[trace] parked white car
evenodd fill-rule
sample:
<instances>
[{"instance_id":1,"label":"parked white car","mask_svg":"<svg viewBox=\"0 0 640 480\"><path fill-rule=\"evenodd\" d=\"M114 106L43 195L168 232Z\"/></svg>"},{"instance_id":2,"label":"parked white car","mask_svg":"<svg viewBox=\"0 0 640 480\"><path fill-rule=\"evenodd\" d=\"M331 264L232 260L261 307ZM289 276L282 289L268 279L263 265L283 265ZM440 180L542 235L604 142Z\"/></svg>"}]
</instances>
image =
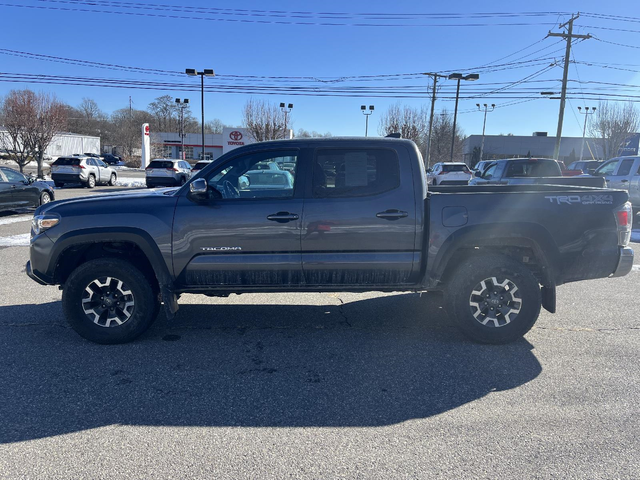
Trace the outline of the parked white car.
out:
<instances>
[{"instance_id":1,"label":"parked white car","mask_svg":"<svg viewBox=\"0 0 640 480\"><path fill-rule=\"evenodd\" d=\"M427 175L428 183L434 185L467 185L474 176L466 164L461 162L443 162L435 164L432 168L427 171Z\"/></svg>"},{"instance_id":2,"label":"parked white car","mask_svg":"<svg viewBox=\"0 0 640 480\"><path fill-rule=\"evenodd\" d=\"M107 165L99 158L77 155L79 156L59 157L51 166L51 177L56 187L60 187L70 183L79 183L89 188L93 188L99 184L114 186L117 180L117 174L115 170Z\"/></svg>"},{"instance_id":3,"label":"parked white car","mask_svg":"<svg viewBox=\"0 0 640 480\"><path fill-rule=\"evenodd\" d=\"M187 182L191 175L191 166L187 161L176 159L154 159L145 170L147 187L152 188L158 186L172 186L183 185Z\"/></svg>"}]
</instances>

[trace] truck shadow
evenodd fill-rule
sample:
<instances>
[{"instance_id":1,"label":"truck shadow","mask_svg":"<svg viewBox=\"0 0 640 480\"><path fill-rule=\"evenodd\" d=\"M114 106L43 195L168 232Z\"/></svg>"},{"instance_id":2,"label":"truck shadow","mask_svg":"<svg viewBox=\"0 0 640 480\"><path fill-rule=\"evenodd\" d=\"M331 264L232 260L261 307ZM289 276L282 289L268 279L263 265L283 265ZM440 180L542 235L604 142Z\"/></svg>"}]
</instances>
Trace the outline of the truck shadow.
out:
<instances>
[{"instance_id":1,"label":"truck shadow","mask_svg":"<svg viewBox=\"0 0 640 480\"><path fill-rule=\"evenodd\" d=\"M66 327L59 303L0 307L2 401L0 405L0 443L7 443L47 437L116 424L153 426L244 427L348 427L379 426L436 415L484 397L492 392L513 389L538 377L542 368L526 339L504 346L477 345L466 340L450 325L436 295L396 294L372 298L353 297L346 304L328 295L324 305L255 304L241 303L244 297L233 297L221 305L182 304L177 319L169 323L162 316L144 337L129 345L103 346L87 343Z\"/></svg>"}]
</instances>

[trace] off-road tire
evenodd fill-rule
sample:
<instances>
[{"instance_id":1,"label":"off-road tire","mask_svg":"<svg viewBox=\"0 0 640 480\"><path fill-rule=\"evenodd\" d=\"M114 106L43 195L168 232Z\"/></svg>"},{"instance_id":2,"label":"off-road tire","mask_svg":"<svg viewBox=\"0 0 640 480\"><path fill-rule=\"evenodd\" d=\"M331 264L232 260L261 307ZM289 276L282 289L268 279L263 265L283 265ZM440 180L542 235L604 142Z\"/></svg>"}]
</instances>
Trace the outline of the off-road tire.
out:
<instances>
[{"instance_id":1,"label":"off-road tire","mask_svg":"<svg viewBox=\"0 0 640 480\"><path fill-rule=\"evenodd\" d=\"M465 335L478 343L505 344L516 340L525 335L533 326L537 320L541 309L541 293L538 281L529 269L514 259L498 254L464 260L453 274L445 291L446 307L450 317L454 320ZM478 297L472 294L484 280L496 278L500 284L506 279L517 287L514 294L520 297L521 302L509 302L520 310L516 315L499 316L488 312L489 318L496 318L495 322L491 320L487 321L478 307L471 306ZM485 286L490 285L494 282L488 281ZM508 316L513 317L506 323ZM487 298L488 303L492 299Z\"/></svg>"},{"instance_id":2,"label":"off-road tire","mask_svg":"<svg viewBox=\"0 0 640 480\"><path fill-rule=\"evenodd\" d=\"M158 296L143 273L126 261L114 258L103 258L86 262L75 269L65 283L62 298L63 310L69 324L77 333L86 339L99 344L118 344L130 342L146 331L156 318L160 307ZM129 318L120 325L104 326L95 323L85 312L83 305L83 297L88 286L97 279L109 277L122 281L131 293L134 301L134 305Z\"/></svg>"}]
</instances>

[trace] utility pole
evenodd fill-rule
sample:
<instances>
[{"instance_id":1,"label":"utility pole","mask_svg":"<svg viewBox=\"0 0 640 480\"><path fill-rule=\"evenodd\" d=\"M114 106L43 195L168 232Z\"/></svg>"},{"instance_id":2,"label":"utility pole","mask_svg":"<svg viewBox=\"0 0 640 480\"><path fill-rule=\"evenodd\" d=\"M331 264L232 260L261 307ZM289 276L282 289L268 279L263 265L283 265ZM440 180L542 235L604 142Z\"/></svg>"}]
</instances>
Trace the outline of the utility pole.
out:
<instances>
[{"instance_id":1,"label":"utility pole","mask_svg":"<svg viewBox=\"0 0 640 480\"><path fill-rule=\"evenodd\" d=\"M492 112L495 108L495 104L491 104L491 110L488 110L488 106L487 104L483 104L484 110L484 117L483 128L481 145L479 162L483 160L483 155L485 136L486 119L487 115L488 112ZM479 111L482 111L480 104L476 104L478 108Z\"/></svg>"},{"instance_id":2,"label":"utility pole","mask_svg":"<svg viewBox=\"0 0 640 480\"><path fill-rule=\"evenodd\" d=\"M580 155L580 161L584 160L583 159L583 154L585 142L587 122L588 116L592 114L595 114L596 108L597 107L591 107L591 111L590 112L590 107L585 107L585 112L582 112L582 107L579 106L578 109L580 113L585 115L585 119L584 124L582 140Z\"/></svg>"},{"instance_id":3,"label":"utility pole","mask_svg":"<svg viewBox=\"0 0 640 480\"><path fill-rule=\"evenodd\" d=\"M426 156L426 168L430 168L430 160L431 146L433 123L435 106L436 98L436 87L438 78L447 78L447 76L434 73L425 73L425 75L433 77L433 86L431 102L431 106L429 124L428 138Z\"/></svg>"},{"instance_id":4,"label":"utility pole","mask_svg":"<svg viewBox=\"0 0 640 480\"><path fill-rule=\"evenodd\" d=\"M563 123L568 77L569 65L570 61L571 43L574 38L585 39L593 38L589 34L585 35L573 34L573 22L579 17L579 13L573 16L570 20L559 26L559 28L563 28L567 26L567 33L553 33L549 32L548 36L553 37L562 37L566 42L566 47L564 63L561 96L558 123L554 153L554 159L558 160L560 147Z\"/></svg>"}]
</instances>

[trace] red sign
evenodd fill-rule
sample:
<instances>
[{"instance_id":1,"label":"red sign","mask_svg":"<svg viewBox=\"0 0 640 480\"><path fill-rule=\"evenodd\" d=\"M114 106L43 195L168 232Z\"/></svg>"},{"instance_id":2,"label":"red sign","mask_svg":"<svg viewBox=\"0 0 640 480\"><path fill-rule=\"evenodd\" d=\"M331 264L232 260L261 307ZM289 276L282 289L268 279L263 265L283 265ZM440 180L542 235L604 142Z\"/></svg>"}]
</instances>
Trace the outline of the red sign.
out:
<instances>
[{"instance_id":1,"label":"red sign","mask_svg":"<svg viewBox=\"0 0 640 480\"><path fill-rule=\"evenodd\" d=\"M229 138L232 140L236 142L242 139L243 138L243 134L239 131L232 131L231 133L230 131Z\"/></svg>"},{"instance_id":2,"label":"red sign","mask_svg":"<svg viewBox=\"0 0 640 480\"><path fill-rule=\"evenodd\" d=\"M145 125L144 132L144 133L147 137L150 133L148 132L150 132L149 125Z\"/></svg>"}]
</instances>

